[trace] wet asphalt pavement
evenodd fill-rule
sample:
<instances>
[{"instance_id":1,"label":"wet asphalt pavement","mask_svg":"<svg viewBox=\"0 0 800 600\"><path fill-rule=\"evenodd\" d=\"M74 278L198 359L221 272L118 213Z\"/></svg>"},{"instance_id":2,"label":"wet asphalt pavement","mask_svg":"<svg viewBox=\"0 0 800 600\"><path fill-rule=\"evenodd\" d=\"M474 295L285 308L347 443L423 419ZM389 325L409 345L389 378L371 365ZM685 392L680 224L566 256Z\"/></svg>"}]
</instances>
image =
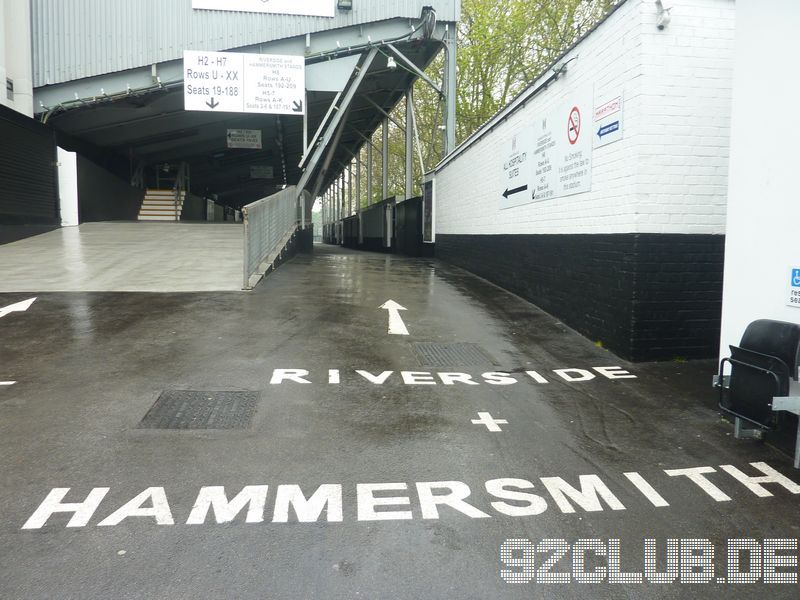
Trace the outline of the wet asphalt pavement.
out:
<instances>
[{"instance_id":1,"label":"wet asphalt pavement","mask_svg":"<svg viewBox=\"0 0 800 600\"><path fill-rule=\"evenodd\" d=\"M0 387L0 598L433 598L701 598L798 597L798 583L734 585L716 580L730 575L726 557L727 539L755 539L766 563L765 539L800 538L800 494L788 484L764 483L761 496L719 466L730 465L750 476L765 475L750 463L761 463L800 484L788 456L769 445L734 439L732 427L720 418L710 384L715 362L628 364L520 299L458 269L436 262L318 247L314 256L300 256L282 266L252 293L41 293L29 310L0 318L0 381L17 383ZM258 392L251 423L244 429L147 429L138 426L164 390ZM703 539L716 550L709 584L691 584L691 544L684 541L676 583L613 583L613 549L620 540L622 572L643 572L645 538L656 539L658 571L679 567L664 558L669 539ZM98 505L68 527L74 512L42 512L40 505L59 487L62 503L81 503L97 488L109 488ZM203 505L201 489L222 485L227 500L248 489L252 503ZM388 312L379 308L389 298L399 303L409 335L387 335ZM421 356L430 342L473 354L432 365ZM575 543L592 538L585 571L601 574L602 584L574 571ZM549 570L571 581L546 584L546 562L564 542L571 549ZM705 467L710 488L669 470ZM790 564L777 570L797 575L797 547L779 551ZM31 298L32 294L0 294L0 307ZM501 558L501 546L515 538L517 550ZM487 412L501 431L476 423Z\"/></svg>"}]
</instances>

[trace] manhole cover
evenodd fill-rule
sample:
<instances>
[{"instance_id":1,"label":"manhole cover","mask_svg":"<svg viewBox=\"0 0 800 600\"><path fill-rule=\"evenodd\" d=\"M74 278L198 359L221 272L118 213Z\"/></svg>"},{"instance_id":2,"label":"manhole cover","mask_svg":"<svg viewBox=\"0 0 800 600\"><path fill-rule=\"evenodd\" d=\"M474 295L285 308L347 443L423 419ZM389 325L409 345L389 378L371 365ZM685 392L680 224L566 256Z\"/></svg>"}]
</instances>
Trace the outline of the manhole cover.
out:
<instances>
[{"instance_id":1,"label":"manhole cover","mask_svg":"<svg viewBox=\"0 0 800 600\"><path fill-rule=\"evenodd\" d=\"M162 393L139 424L138 428L167 429L244 429L249 428L259 395L257 392L197 391L167 390Z\"/></svg>"},{"instance_id":2,"label":"manhole cover","mask_svg":"<svg viewBox=\"0 0 800 600\"><path fill-rule=\"evenodd\" d=\"M414 344L414 351L420 366L438 367L459 366L492 366L493 361L477 344L467 343L432 343L423 342Z\"/></svg>"}]
</instances>

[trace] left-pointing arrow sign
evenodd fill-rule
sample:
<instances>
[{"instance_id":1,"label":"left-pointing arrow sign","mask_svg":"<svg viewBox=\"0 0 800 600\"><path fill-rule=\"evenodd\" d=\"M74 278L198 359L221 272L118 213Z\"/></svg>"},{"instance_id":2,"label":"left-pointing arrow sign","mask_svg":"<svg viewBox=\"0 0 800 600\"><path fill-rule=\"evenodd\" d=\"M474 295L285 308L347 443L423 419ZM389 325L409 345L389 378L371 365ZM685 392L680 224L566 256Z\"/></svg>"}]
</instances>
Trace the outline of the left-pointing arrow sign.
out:
<instances>
[{"instance_id":1,"label":"left-pointing arrow sign","mask_svg":"<svg viewBox=\"0 0 800 600\"><path fill-rule=\"evenodd\" d=\"M0 308L0 318L4 317L9 314L13 312L23 312L27 311L37 298L35 297L24 301L4 307L5 308Z\"/></svg>"},{"instance_id":2,"label":"left-pointing arrow sign","mask_svg":"<svg viewBox=\"0 0 800 600\"><path fill-rule=\"evenodd\" d=\"M389 300L379 308L389 311L389 317L388 334L393 335L410 335L398 311L404 311L408 309L400 305L393 300Z\"/></svg>"},{"instance_id":3,"label":"left-pointing arrow sign","mask_svg":"<svg viewBox=\"0 0 800 600\"><path fill-rule=\"evenodd\" d=\"M502 195L506 198L517 193L523 192L524 191L528 189L527 183L526 185L511 189L506 189Z\"/></svg>"}]
</instances>

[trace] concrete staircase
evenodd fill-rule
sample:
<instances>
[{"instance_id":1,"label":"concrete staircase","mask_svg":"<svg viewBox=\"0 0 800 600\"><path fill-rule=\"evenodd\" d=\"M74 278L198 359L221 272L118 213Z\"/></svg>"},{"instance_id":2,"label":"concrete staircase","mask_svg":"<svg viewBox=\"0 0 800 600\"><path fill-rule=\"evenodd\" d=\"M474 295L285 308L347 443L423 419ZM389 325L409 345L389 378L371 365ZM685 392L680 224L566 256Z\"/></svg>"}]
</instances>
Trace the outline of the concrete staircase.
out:
<instances>
[{"instance_id":1,"label":"concrete staircase","mask_svg":"<svg viewBox=\"0 0 800 600\"><path fill-rule=\"evenodd\" d=\"M176 215L175 195L174 191L170 189L147 189L138 217L138 221L176 221L180 220L183 204L185 197L185 192L181 192L179 200L177 204L177 213Z\"/></svg>"}]
</instances>

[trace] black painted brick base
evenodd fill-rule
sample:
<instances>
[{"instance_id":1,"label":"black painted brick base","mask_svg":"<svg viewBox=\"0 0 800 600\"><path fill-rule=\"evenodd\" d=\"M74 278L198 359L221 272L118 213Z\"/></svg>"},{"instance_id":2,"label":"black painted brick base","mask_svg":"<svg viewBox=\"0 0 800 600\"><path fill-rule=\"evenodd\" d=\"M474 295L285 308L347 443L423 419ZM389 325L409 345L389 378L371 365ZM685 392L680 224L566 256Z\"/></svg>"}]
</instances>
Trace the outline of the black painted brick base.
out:
<instances>
[{"instance_id":1,"label":"black painted brick base","mask_svg":"<svg viewBox=\"0 0 800 600\"><path fill-rule=\"evenodd\" d=\"M725 236L664 234L528 235L440 235L436 237L436 256L470 271L527 299L594 341L598 341L623 358L635 361L717 357L719 342Z\"/></svg>"}]
</instances>

